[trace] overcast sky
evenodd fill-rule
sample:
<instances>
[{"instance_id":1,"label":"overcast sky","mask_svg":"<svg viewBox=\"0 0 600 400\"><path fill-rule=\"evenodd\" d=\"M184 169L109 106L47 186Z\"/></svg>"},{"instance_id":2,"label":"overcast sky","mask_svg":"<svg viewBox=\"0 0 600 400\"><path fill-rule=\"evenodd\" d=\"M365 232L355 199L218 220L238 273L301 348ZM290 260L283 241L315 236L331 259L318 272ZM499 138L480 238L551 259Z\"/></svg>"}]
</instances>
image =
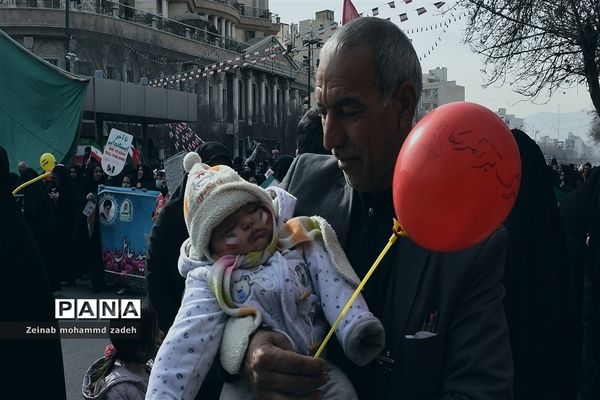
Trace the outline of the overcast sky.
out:
<instances>
[{"instance_id":1,"label":"overcast sky","mask_svg":"<svg viewBox=\"0 0 600 400\"><path fill-rule=\"evenodd\" d=\"M454 80L460 85L465 86L466 100L480 103L494 110L505 107L508 113L512 113L520 117L526 117L539 112L565 113L590 110L592 106L586 86L582 86L556 94L545 104L535 104L521 97L512 91L510 87L496 87L482 88L483 78L481 71L483 67L482 59L471 51L462 41L465 18L452 23L445 34L439 30L409 34L418 55L423 56L434 44L439 35L440 40L432 52L421 61L423 71L444 66L448 68L448 80ZM449 15L444 16L433 6L434 0L415 0L407 6L403 0L395 0L396 8L391 10L386 1L352 0L358 11L371 15L374 7L379 7L379 17L384 18L391 17L391 21L395 23L405 30L432 25L447 20ZM278 14L283 22L292 23L313 18L316 11L327 9L334 10L336 22L340 20L344 0L269 0L269 6L272 12ZM418 16L415 10L420 7L425 7L428 13ZM408 21L400 22L399 13L407 13ZM446 5L452 5L456 1L448 1ZM546 100L540 98L537 102L542 103Z\"/></svg>"}]
</instances>

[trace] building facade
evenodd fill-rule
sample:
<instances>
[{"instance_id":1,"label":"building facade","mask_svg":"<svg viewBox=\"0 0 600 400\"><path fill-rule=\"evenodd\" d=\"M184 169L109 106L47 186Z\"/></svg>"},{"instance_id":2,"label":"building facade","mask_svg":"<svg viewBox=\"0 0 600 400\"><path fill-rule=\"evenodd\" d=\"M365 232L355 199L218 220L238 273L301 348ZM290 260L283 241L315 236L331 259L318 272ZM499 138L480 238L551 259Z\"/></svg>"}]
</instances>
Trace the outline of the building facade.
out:
<instances>
[{"instance_id":1,"label":"building facade","mask_svg":"<svg viewBox=\"0 0 600 400\"><path fill-rule=\"evenodd\" d=\"M525 119L516 117L514 114L507 114L507 112L505 108L500 108L496 113L496 115L500 117L510 129L521 129L521 131L524 127L524 120Z\"/></svg>"},{"instance_id":2,"label":"building facade","mask_svg":"<svg viewBox=\"0 0 600 400\"><path fill-rule=\"evenodd\" d=\"M423 87L417 110L417 120L421 118L430 111L444 104L457 101L465 101L465 87L456 84L456 81L447 81L447 67L439 67L428 71L430 72L423 75Z\"/></svg>"},{"instance_id":3,"label":"building facade","mask_svg":"<svg viewBox=\"0 0 600 400\"><path fill-rule=\"evenodd\" d=\"M270 13L267 0L195 0L190 2L173 0L123 0L115 2L106 0L83 0L69 3L70 11L66 13L64 0L1 0L0 5L0 28L25 47L46 61L77 74L140 84L165 77L183 75L203 67L225 63L229 60L252 58L253 62L241 63L234 68L225 68L203 76L191 76L162 87L197 94L198 121L193 128L203 140L219 140L232 149L232 156L243 155L254 142L261 142L266 149L277 147L287 153L295 151L293 134L306 94L306 72L284 51L285 47L276 37L282 25ZM153 146L167 148L168 142L164 125L148 127ZM97 123L89 112L83 115L82 136L94 136ZM104 121L106 136L112 122L129 125L118 128L137 135L138 122L120 121L117 115L115 121ZM270 48L267 60L258 60L255 54L267 54L265 48Z\"/></svg>"}]
</instances>

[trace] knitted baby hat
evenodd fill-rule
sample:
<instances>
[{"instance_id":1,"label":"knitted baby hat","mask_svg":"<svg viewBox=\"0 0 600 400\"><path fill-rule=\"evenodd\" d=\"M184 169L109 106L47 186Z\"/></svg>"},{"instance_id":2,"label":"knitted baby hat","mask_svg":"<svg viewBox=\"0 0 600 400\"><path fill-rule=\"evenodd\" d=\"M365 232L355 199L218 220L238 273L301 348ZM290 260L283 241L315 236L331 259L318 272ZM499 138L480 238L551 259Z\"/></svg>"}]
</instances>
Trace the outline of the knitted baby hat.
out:
<instances>
[{"instance_id":1,"label":"knitted baby hat","mask_svg":"<svg viewBox=\"0 0 600 400\"><path fill-rule=\"evenodd\" d=\"M216 261L210 253L209 246L212 230L228 216L244 205L253 202L261 203L273 212L273 205L271 197L264 189L241 178L232 168L222 165L218 165L211 167L203 163L199 155L194 152L189 152L184 158L183 164L188 176L184 197L184 207L183 211L192 246L190 255L199 260L205 258L212 262Z\"/></svg>"}]
</instances>

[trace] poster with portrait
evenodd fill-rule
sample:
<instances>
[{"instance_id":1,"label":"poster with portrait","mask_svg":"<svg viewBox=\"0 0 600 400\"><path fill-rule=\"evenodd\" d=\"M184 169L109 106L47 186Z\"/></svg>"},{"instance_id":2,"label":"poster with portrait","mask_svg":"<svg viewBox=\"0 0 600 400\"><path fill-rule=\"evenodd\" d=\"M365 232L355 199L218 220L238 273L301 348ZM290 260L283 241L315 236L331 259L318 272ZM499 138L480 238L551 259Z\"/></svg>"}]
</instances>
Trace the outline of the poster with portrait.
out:
<instances>
[{"instance_id":1,"label":"poster with portrait","mask_svg":"<svg viewBox=\"0 0 600 400\"><path fill-rule=\"evenodd\" d=\"M102 249L102 255L105 271L110 274L119 275L121 279L133 280L145 277L147 242L153 223L151 217L159 191L145 191L137 189L103 186L99 187L98 208Z\"/></svg>"}]
</instances>

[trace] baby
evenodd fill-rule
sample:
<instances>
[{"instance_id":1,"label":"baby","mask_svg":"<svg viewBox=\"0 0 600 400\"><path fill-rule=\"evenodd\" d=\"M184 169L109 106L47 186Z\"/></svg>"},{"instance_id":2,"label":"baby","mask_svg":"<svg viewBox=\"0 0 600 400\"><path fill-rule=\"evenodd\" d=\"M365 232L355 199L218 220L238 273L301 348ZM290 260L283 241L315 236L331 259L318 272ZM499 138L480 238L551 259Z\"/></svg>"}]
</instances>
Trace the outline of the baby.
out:
<instances>
[{"instance_id":1,"label":"baby","mask_svg":"<svg viewBox=\"0 0 600 400\"><path fill-rule=\"evenodd\" d=\"M196 153L187 153L183 165L189 173L184 199L184 215L190 236L182 245L179 266L180 273L186 278L186 287L179 312L157 355L150 379L146 399L194 399L220 348L221 366L232 375L238 373L251 332L260 327L275 330L287 336L295 351L305 355L313 355L359 282L330 226L320 217L292 217L296 198L279 188L262 189L241 179L234 170L225 166L207 167ZM359 365L365 365L374 359L384 346L384 331L380 321L370 313L363 298L359 296L336 330L336 336L348 358ZM325 398L357 398L352 385L338 368L330 363L330 381L321 389ZM251 398L252 394L242 378L232 384L226 383L223 391L233 398Z\"/></svg>"}]
</instances>

